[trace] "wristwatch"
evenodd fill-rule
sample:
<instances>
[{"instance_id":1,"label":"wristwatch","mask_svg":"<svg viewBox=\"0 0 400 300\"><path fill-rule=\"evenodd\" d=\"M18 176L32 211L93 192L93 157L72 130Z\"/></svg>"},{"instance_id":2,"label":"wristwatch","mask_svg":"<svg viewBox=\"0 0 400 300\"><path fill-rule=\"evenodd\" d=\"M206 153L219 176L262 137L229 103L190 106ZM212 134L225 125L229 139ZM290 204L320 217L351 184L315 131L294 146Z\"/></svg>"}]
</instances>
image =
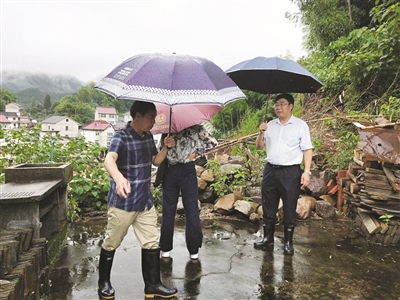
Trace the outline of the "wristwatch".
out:
<instances>
[{"instance_id":1,"label":"wristwatch","mask_svg":"<svg viewBox=\"0 0 400 300\"><path fill-rule=\"evenodd\" d=\"M304 170L304 172L310 175L312 175L311 171L309 170Z\"/></svg>"}]
</instances>

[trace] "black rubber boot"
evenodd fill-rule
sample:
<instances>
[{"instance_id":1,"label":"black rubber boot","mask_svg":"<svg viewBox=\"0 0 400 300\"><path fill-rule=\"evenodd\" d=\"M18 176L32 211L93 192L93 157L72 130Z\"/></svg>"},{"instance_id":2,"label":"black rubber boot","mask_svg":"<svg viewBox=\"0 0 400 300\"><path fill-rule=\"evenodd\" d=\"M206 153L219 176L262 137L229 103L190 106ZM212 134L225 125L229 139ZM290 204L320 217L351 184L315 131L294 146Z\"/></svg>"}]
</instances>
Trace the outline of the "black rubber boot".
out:
<instances>
[{"instance_id":1,"label":"black rubber boot","mask_svg":"<svg viewBox=\"0 0 400 300\"><path fill-rule=\"evenodd\" d=\"M284 254L288 255L292 255L294 254L293 241L293 237L294 227L290 227L284 226Z\"/></svg>"},{"instance_id":2,"label":"black rubber boot","mask_svg":"<svg viewBox=\"0 0 400 300\"><path fill-rule=\"evenodd\" d=\"M254 243L254 247L269 250L273 250L274 246L274 240L275 224L275 220L268 220L264 222L263 227L264 231L264 235L262 240Z\"/></svg>"},{"instance_id":3,"label":"black rubber boot","mask_svg":"<svg viewBox=\"0 0 400 300\"><path fill-rule=\"evenodd\" d=\"M114 257L115 251L108 251L102 248L101 249L99 265L99 271L98 290L98 294L101 299L115 299L115 292L111 284L110 279L110 274Z\"/></svg>"},{"instance_id":4,"label":"black rubber boot","mask_svg":"<svg viewBox=\"0 0 400 300\"><path fill-rule=\"evenodd\" d=\"M160 276L160 249L158 248L156 249L142 249L142 272L145 285L145 298L152 298L156 297L167 298L171 298L177 295L177 288L169 288L165 286L161 283Z\"/></svg>"}]
</instances>

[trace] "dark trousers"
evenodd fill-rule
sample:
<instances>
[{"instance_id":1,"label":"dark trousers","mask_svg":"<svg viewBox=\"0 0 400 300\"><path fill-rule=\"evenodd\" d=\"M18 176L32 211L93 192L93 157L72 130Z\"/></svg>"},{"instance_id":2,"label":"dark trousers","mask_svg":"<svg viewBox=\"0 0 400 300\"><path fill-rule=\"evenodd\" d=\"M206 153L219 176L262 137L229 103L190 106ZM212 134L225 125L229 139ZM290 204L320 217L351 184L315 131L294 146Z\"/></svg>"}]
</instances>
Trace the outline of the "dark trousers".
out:
<instances>
[{"instance_id":1,"label":"dark trousers","mask_svg":"<svg viewBox=\"0 0 400 300\"><path fill-rule=\"evenodd\" d=\"M182 200L185 212L186 229L185 233L187 249L192 254L198 253L198 250L201 246L203 236L200 221L198 205L198 182L194 162L189 162L191 163L171 165L166 168L163 183L162 210L161 232L160 239L160 247L162 251L169 251L173 249L173 238L175 221L175 217L180 190L182 196Z\"/></svg>"},{"instance_id":2,"label":"dark trousers","mask_svg":"<svg viewBox=\"0 0 400 300\"><path fill-rule=\"evenodd\" d=\"M265 221L273 219L276 220L276 215L278 208L280 198L282 199L284 216L283 222L285 226L291 227L295 225L296 219L296 212L297 202L300 194L302 170L299 165L280 167L273 167L271 164L267 163L264 168L261 191L262 189L262 197L263 219Z\"/></svg>"}]
</instances>

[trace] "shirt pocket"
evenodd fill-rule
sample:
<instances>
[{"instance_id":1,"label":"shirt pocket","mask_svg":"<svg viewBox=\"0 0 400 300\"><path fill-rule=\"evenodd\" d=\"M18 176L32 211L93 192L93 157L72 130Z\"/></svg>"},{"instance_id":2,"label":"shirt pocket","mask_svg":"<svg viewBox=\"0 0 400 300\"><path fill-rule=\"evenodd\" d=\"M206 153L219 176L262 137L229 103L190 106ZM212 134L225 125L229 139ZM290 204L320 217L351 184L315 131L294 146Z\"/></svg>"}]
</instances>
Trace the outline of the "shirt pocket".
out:
<instances>
[{"instance_id":1,"label":"shirt pocket","mask_svg":"<svg viewBox=\"0 0 400 300\"><path fill-rule=\"evenodd\" d=\"M300 138L298 134L288 134L284 136L285 145L290 148L293 148L300 145Z\"/></svg>"}]
</instances>

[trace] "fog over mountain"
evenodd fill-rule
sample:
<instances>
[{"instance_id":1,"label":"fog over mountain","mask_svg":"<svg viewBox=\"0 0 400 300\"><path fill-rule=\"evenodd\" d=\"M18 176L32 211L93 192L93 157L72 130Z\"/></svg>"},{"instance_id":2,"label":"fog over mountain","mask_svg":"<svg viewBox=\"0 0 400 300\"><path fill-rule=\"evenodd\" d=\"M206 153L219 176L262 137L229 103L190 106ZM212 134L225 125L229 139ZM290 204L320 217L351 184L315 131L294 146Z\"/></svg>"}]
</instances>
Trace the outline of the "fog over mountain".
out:
<instances>
[{"instance_id":1,"label":"fog over mountain","mask_svg":"<svg viewBox=\"0 0 400 300\"><path fill-rule=\"evenodd\" d=\"M2 71L1 87L13 93L17 96L17 102L22 104L26 103L37 102L43 103L44 99L47 94L50 95L53 101L58 101L66 95L77 92L81 87L88 84L83 82L72 76L58 75L52 75L41 73L35 73L12 71Z\"/></svg>"},{"instance_id":2,"label":"fog over mountain","mask_svg":"<svg viewBox=\"0 0 400 300\"><path fill-rule=\"evenodd\" d=\"M52 94L64 94L73 93L77 91L80 87L86 84L76 78L71 76L57 75L50 75L42 73L35 73L12 71L2 71L2 76L1 80L2 88L14 93L20 92L27 89L31 88L35 88L45 93Z\"/></svg>"}]
</instances>

